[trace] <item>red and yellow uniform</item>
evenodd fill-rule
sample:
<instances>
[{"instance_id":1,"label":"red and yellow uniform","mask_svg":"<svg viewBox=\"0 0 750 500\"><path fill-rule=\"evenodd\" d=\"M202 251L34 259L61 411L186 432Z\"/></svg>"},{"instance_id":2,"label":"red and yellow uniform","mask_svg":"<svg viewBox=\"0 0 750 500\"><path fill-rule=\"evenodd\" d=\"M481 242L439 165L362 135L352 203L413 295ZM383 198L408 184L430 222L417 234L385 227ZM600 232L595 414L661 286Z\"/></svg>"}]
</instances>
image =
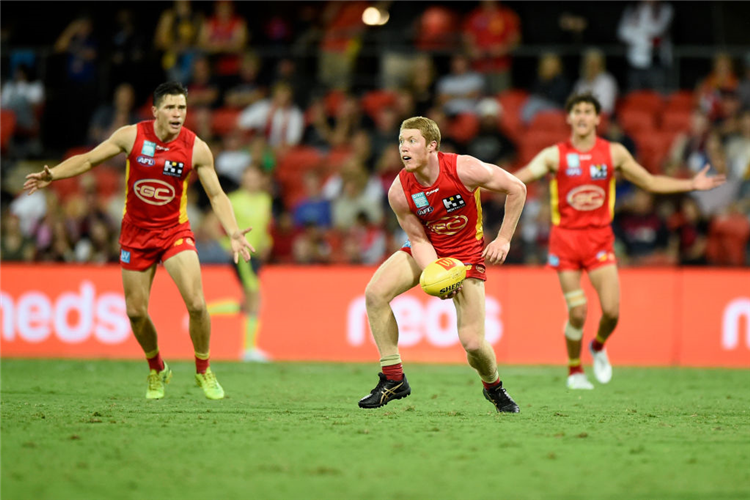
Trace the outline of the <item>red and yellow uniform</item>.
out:
<instances>
[{"instance_id":1,"label":"red and yellow uniform","mask_svg":"<svg viewBox=\"0 0 750 500\"><path fill-rule=\"evenodd\" d=\"M548 264L557 270L591 270L604 265L615 263L614 246L614 237L610 224L614 215L615 191L615 178L609 142L597 137L594 147L585 152L575 149L570 141L558 143L559 159L559 169L550 184L552 227L550 236Z\"/></svg>"},{"instance_id":2,"label":"red and yellow uniform","mask_svg":"<svg viewBox=\"0 0 750 500\"><path fill-rule=\"evenodd\" d=\"M187 189L192 166L193 147L196 135L191 131L183 127L175 140L165 143L160 141L154 132L154 121L145 121L137 124L136 140L127 159L125 204L120 241L121 246L120 263L123 268L130 270L143 270L184 250L195 250L194 236L191 230L187 215Z\"/></svg>"},{"instance_id":3,"label":"red and yellow uniform","mask_svg":"<svg viewBox=\"0 0 750 500\"><path fill-rule=\"evenodd\" d=\"M421 186L413 174L403 170L398 174L411 211L417 216L423 225L427 236L439 257L453 257L468 265L467 277L486 280L484 260L482 256L484 244L483 240L482 213L479 188L469 192L457 175L457 154L437 152L440 170L437 180L430 186ZM411 254L410 241L401 249Z\"/></svg>"}]
</instances>

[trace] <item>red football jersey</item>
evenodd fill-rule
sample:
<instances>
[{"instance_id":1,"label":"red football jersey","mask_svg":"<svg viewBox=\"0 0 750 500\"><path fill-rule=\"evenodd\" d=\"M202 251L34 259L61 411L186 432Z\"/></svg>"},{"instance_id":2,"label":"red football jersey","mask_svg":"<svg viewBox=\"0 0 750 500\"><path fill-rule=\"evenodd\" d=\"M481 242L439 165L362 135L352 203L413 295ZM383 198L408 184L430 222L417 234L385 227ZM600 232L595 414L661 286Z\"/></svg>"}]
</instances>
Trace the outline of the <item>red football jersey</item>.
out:
<instances>
[{"instance_id":1,"label":"red football jersey","mask_svg":"<svg viewBox=\"0 0 750 500\"><path fill-rule=\"evenodd\" d=\"M585 152L575 149L569 141L558 143L559 157L559 169L550 184L551 209L552 225L573 229L608 226L613 219L615 199L615 177L609 142L598 137L593 148Z\"/></svg>"},{"instance_id":2,"label":"red football jersey","mask_svg":"<svg viewBox=\"0 0 750 500\"><path fill-rule=\"evenodd\" d=\"M183 127L175 140L165 143L160 141L154 131L154 121L138 122L136 140L127 159L126 174L126 190L124 214L124 220L139 227L151 229L172 227L187 221L187 188L192 166L193 147L196 136L193 132Z\"/></svg>"},{"instance_id":3,"label":"red football jersey","mask_svg":"<svg viewBox=\"0 0 750 500\"><path fill-rule=\"evenodd\" d=\"M469 191L458 177L456 166L457 160L456 154L438 152L440 170L436 182L430 186L421 186L413 174L402 169L399 174L400 180L410 208L423 224L426 234L436 251L438 257L454 257L465 263L483 263L481 255L483 250L482 212L480 200L480 190Z\"/></svg>"}]
</instances>

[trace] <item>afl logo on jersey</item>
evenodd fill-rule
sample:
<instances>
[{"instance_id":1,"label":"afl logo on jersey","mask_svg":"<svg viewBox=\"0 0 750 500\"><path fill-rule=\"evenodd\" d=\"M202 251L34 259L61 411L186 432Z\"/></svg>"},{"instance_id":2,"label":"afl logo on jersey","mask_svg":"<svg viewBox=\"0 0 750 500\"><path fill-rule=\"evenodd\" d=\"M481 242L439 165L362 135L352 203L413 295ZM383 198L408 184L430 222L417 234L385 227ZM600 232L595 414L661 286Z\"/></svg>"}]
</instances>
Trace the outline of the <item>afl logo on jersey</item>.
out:
<instances>
[{"instance_id":1,"label":"afl logo on jersey","mask_svg":"<svg viewBox=\"0 0 750 500\"><path fill-rule=\"evenodd\" d=\"M453 216L449 216L433 221L426 222L426 227L431 231L437 234L444 235L455 235L465 227L468 223L468 217L463 215L455 215Z\"/></svg>"},{"instance_id":2,"label":"afl logo on jersey","mask_svg":"<svg viewBox=\"0 0 750 500\"><path fill-rule=\"evenodd\" d=\"M567 203L573 208L580 211L591 211L600 208L604 203L606 198L604 189L595 185L585 185L574 188L567 194Z\"/></svg>"},{"instance_id":3,"label":"afl logo on jersey","mask_svg":"<svg viewBox=\"0 0 750 500\"><path fill-rule=\"evenodd\" d=\"M145 179L134 182L133 190L137 197L145 203L158 206L162 206L167 204L175 198L175 191L173 187L164 181L152 179Z\"/></svg>"},{"instance_id":4,"label":"afl logo on jersey","mask_svg":"<svg viewBox=\"0 0 750 500\"><path fill-rule=\"evenodd\" d=\"M138 156L137 159L137 163L138 163L145 166L154 166L155 162L154 158L151 158L143 156Z\"/></svg>"}]
</instances>

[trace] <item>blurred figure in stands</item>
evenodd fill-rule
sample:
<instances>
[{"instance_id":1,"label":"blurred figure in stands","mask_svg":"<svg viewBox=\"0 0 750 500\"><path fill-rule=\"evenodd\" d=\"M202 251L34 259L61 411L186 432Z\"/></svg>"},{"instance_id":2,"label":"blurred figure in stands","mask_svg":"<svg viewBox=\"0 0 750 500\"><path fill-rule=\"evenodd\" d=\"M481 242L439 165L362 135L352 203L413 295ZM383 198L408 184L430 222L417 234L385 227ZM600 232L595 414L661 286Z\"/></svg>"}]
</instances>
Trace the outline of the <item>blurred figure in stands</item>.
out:
<instances>
[{"instance_id":1,"label":"blurred figure in stands","mask_svg":"<svg viewBox=\"0 0 750 500\"><path fill-rule=\"evenodd\" d=\"M40 124L39 118L45 101L45 91L44 84L33 75L30 67L20 63L14 70L13 77L2 86L2 94L0 102L3 108L14 112L16 121L14 137L14 148L19 156L25 156L23 149L17 149L27 146L30 153L41 153L41 143L39 142Z\"/></svg>"},{"instance_id":2,"label":"blurred figure in stands","mask_svg":"<svg viewBox=\"0 0 750 500\"><path fill-rule=\"evenodd\" d=\"M731 203L725 212L716 217L710 222L707 253L708 260L711 265L732 266L742 266L747 264L746 250L750 239L750 220L741 212L739 203Z\"/></svg>"},{"instance_id":3,"label":"blurred figure in stands","mask_svg":"<svg viewBox=\"0 0 750 500\"><path fill-rule=\"evenodd\" d=\"M224 99L225 106L237 108L244 108L264 98L266 93L265 86L260 78L261 68L261 60L257 55L251 52L246 52L242 57L240 62L239 75L230 80Z\"/></svg>"},{"instance_id":4,"label":"blurred figure in stands","mask_svg":"<svg viewBox=\"0 0 750 500\"><path fill-rule=\"evenodd\" d=\"M135 93L131 84L127 83L122 83L116 87L114 94L112 103L99 106L95 111L89 126L88 141L88 145L96 145L108 138L119 128L140 121L135 109Z\"/></svg>"},{"instance_id":5,"label":"blurred figure in stands","mask_svg":"<svg viewBox=\"0 0 750 500\"><path fill-rule=\"evenodd\" d=\"M228 0L221 0L214 3L214 13L203 22L199 37L199 47L205 52L213 56L212 60L215 64L216 74L221 77L237 75L239 71L240 55L245 49L250 37L248 31L246 21L239 15L235 13L233 1Z\"/></svg>"},{"instance_id":6,"label":"blurred figure in stands","mask_svg":"<svg viewBox=\"0 0 750 500\"><path fill-rule=\"evenodd\" d=\"M219 105L220 88L218 83L214 77L210 60L206 57L201 56L194 59L193 63L192 76L187 87L190 97L191 110L194 112L201 108L212 109Z\"/></svg>"},{"instance_id":7,"label":"blurred figure in stands","mask_svg":"<svg viewBox=\"0 0 750 500\"><path fill-rule=\"evenodd\" d=\"M21 232L20 219L8 210L4 210L2 216L2 236L0 239L0 260L4 262L29 262L34 260L35 250L33 241Z\"/></svg>"},{"instance_id":8,"label":"blurred figure in stands","mask_svg":"<svg viewBox=\"0 0 750 500\"><path fill-rule=\"evenodd\" d=\"M510 54L521 42L519 18L515 12L494 0L481 0L481 5L469 13L463 24L463 32L464 42L474 70L484 74L488 85L488 89L491 94L496 94L512 87L511 72L512 59Z\"/></svg>"},{"instance_id":9,"label":"blurred figure in stands","mask_svg":"<svg viewBox=\"0 0 750 500\"><path fill-rule=\"evenodd\" d=\"M744 75L738 86L738 95L741 103L742 109L750 109L750 53L747 53L743 60L744 71Z\"/></svg>"},{"instance_id":10,"label":"blurred figure in stands","mask_svg":"<svg viewBox=\"0 0 750 500\"><path fill-rule=\"evenodd\" d=\"M524 104L521 110L521 118L528 125L536 114L540 112L554 110L562 110L564 106L570 90L570 84L563 71L562 61L558 55L553 53L545 53L540 57L537 70L537 77L531 89L531 94Z\"/></svg>"},{"instance_id":11,"label":"blurred figure in stands","mask_svg":"<svg viewBox=\"0 0 750 500\"><path fill-rule=\"evenodd\" d=\"M322 196L321 185L321 178L319 173L313 170L308 170L303 177L303 181L305 189L305 198L296 204L293 210L293 217L294 225L299 228L303 227L309 223L313 223L317 226L323 228L328 228L332 226L331 206L331 202Z\"/></svg>"},{"instance_id":12,"label":"blurred figure in stands","mask_svg":"<svg viewBox=\"0 0 750 500\"><path fill-rule=\"evenodd\" d=\"M365 29L362 19L362 14L368 6L368 2L360 1L328 1L325 7L322 16L324 31L319 50L318 81L330 89L348 90L352 84L352 74L360 45L360 38Z\"/></svg>"},{"instance_id":13,"label":"blurred figure in stands","mask_svg":"<svg viewBox=\"0 0 750 500\"><path fill-rule=\"evenodd\" d=\"M277 152L300 143L304 129L304 117L302 112L293 102L292 89L286 83L279 83L273 86L272 98L259 101L247 107L240 115L238 121L239 128L243 130L250 130L262 135Z\"/></svg>"},{"instance_id":14,"label":"blurred figure in stands","mask_svg":"<svg viewBox=\"0 0 750 500\"><path fill-rule=\"evenodd\" d=\"M575 83L573 91L576 93L590 92L598 98L602 106L602 112L607 115L611 115L614 110L618 92L618 87L615 78L606 70L605 57L603 52L598 49L588 49L584 54L581 66L580 79Z\"/></svg>"},{"instance_id":15,"label":"blurred figure in stands","mask_svg":"<svg viewBox=\"0 0 750 500\"><path fill-rule=\"evenodd\" d=\"M499 102L495 98L489 97L481 100L477 107L477 114L480 120L480 130L467 146L467 153L486 163L495 164L507 170L515 157L517 149L513 141L499 130L502 108Z\"/></svg>"},{"instance_id":16,"label":"blurred figure in stands","mask_svg":"<svg viewBox=\"0 0 750 500\"><path fill-rule=\"evenodd\" d=\"M673 245L677 247L679 265L700 266L707 264L706 254L707 246L708 223L704 219L696 202L690 196L686 196L681 199L679 212L675 213L670 221L672 237L676 241Z\"/></svg>"},{"instance_id":17,"label":"blurred figure in stands","mask_svg":"<svg viewBox=\"0 0 750 500\"><path fill-rule=\"evenodd\" d=\"M665 222L655 210L653 195L646 191L639 189L634 191L630 199L625 202L624 209L614 217L613 227L616 238L623 244L627 255L623 262L632 265L645 265L664 264L670 262L667 254L669 239L669 233Z\"/></svg>"},{"instance_id":18,"label":"blurred figure in stands","mask_svg":"<svg viewBox=\"0 0 750 500\"><path fill-rule=\"evenodd\" d=\"M203 15L199 12L193 11L189 0L175 0L173 7L164 11L161 15L156 30L154 43L156 48L164 52L162 58L162 66L170 80L185 82L189 81L193 65L192 60L196 53L198 38L203 22Z\"/></svg>"},{"instance_id":19,"label":"blurred figure in stands","mask_svg":"<svg viewBox=\"0 0 750 500\"><path fill-rule=\"evenodd\" d=\"M451 58L450 73L439 78L436 85L437 93L437 103L449 117L463 112L474 113L476 105L479 99L485 92L485 81L484 76L471 70L468 58L461 54L456 54Z\"/></svg>"},{"instance_id":20,"label":"blurred figure in stands","mask_svg":"<svg viewBox=\"0 0 750 500\"><path fill-rule=\"evenodd\" d=\"M644 0L633 6L628 6L621 17L618 29L618 37L627 45L626 58L630 67L628 74L628 90L651 89L664 92L666 87L666 69L672 66L672 49L670 37L671 25L674 13L671 5L657 0Z\"/></svg>"}]
</instances>

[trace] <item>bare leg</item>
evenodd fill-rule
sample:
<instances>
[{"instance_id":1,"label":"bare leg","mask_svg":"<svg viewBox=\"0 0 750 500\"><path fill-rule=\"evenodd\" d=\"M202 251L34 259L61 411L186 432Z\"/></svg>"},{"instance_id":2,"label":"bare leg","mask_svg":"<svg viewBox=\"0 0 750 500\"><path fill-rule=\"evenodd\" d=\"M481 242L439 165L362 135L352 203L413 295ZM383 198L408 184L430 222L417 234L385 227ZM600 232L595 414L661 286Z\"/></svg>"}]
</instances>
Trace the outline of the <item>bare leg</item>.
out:
<instances>
[{"instance_id":1,"label":"bare leg","mask_svg":"<svg viewBox=\"0 0 750 500\"><path fill-rule=\"evenodd\" d=\"M151 288L155 274L156 265L152 265L148 269L141 271L122 270L123 286L126 304L126 309L133 333L145 353L152 353L158 349L157 333L154 325L148 313L148 306Z\"/></svg>"},{"instance_id":2,"label":"bare leg","mask_svg":"<svg viewBox=\"0 0 750 500\"><path fill-rule=\"evenodd\" d=\"M468 362L478 373L482 380L490 384L497 380L497 366L495 353L492 347L485 339L485 290L483 281L470 278L464 281L463 287L453 300L456 308L459 338L467 354Z\"/></svg>"},{"instance_id":3,"label":"bare leg","mask_svg":"<svg viewBox=\"0 0 750 500\"><path fill-rule=\"evenodd\" d=\"M559 271L558 276L562 291L566 298L566 302L570 304L569 299L572 295L574 300L579 291L582 295L581 282L582 271ZM568 305L568 323L573 330L582 330L585 323L587 312L587 307L585 301L578 300L573 306ZM569 360L580 360L582 339L576 339L577 334L571 335L566 331L566 345Z\"/></svg>"},{"instance_id":4,"label":"bare leg","mask_svg":"<svg viewBox=\"0 0 750 500\"><path fill-rule=\"evenodd\" d=\"M183 251L169 258L164 265L180 292L189 313L189 330L195 353L208 354L210 347L210 317L207 310L202 288L200 265L197 253L190 251Z\"/></svg>"},{"instance_id":5,"label":"bare leg","mask_svg":"<svg viewBox=\"0 0 750 500\"><path fill-rule=\"evenodd\" d=\"M602 315L599 325L597 335L597 340L602 343L611 335L617 325L619 317L619 303L620 299L619 282L619 278L616 265L608 265L589 272L589 278L598 295L602 311Z\"/></svg>"},{"instance_id":6,"label":"bare leg","mask_svg":"<svg viewBox=\"0 0 750 500\"><path fill-rule=\"evenodd\" d=\"M414 287L419 281L421 271L412 256L402 251L397 251L377 269L365 291L367 314L370 327L381 358L398 354L398 327L390 303L395 297Z\"/></svg>"}]
</instances>

